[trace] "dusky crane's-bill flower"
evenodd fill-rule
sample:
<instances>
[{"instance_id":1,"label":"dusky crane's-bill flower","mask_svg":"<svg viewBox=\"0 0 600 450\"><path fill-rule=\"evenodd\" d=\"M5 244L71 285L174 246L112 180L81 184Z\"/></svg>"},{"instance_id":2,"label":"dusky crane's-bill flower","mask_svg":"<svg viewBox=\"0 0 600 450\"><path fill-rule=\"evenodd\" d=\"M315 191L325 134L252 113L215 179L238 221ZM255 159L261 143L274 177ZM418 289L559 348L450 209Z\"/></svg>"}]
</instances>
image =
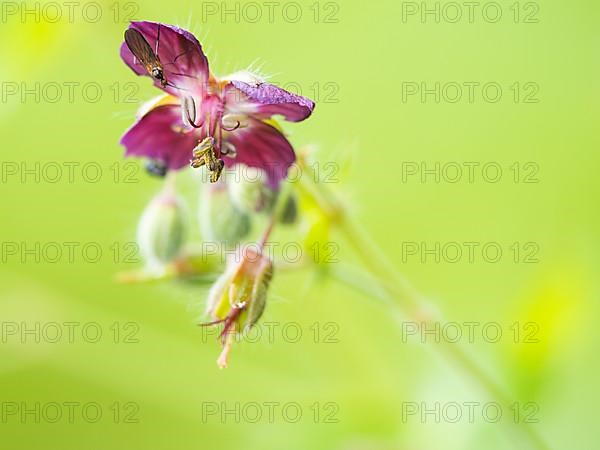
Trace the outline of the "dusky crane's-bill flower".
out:
<instances>
[{"instance_id":1,"label":"dusky crane's-bill flower","mask_svg":"<svg viewBox=\"0 0 600 450\"><path fill-rule=\"evenodd\" d=\"M168 170L178 170L192 163L195 168L205 164L216 177L211 177L215 182L223 167L232 167L239 163L265 170L269 176L269 183L277 186L295 160L294 150L273 118L276 114L292 122L301 122L311 115L315 105L310 99L294 94L262 80L249 72L239 72L219 80L210 73L208 61L199 42L190 32L174 26L152 22L132 22L129 28L138 31L159 60L161 79L157 78L124 41L121 47L121 58L138 75L148 76L154 79L154 84L168 95L143 113L121 139L128 156L144 157L160 163Z\"/></svg>"}]
</instances>

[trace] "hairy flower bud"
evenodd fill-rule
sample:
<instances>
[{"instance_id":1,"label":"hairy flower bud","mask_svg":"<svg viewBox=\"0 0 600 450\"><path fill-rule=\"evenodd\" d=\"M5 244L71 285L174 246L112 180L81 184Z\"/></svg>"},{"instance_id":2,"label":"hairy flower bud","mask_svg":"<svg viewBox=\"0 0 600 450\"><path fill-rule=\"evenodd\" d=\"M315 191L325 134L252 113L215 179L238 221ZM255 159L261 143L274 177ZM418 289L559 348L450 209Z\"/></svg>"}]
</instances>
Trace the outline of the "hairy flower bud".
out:
<instances>
[{"instance_id":1,"label":"hairy flower bud","mask_svg":"<svg viewBox=\"0 0 600 450\"><path fill-rule=\"evenodd\" d=\"M183 201L176 195L171 187L167 187L150 202L144 211L139 222L137 232L137 240L141 254L150 270L159 271L163 269L165 265L173 260L179 253L184 243L186 230L186 215Z\"/></svg>"},{"instance_id":2,"label":"hairy flower bud","mask_svg":"<svg viewBox=\"0 0 600 450\"><path fill-rule=\"evenodd\" d=\"M249 167L242 164L237 164L228 176L236 181L227 184L231 199L233 203L239 210L249 214L265 211L270 211L274 204L277 196L277 191L268 185L268 177L266 171L253 167Z\"/></svg>"},{"instance_id":3,"label":"hairy flower bud","mask_svg":"<svg viewBox=\"0 0 600 450\"><path fill-rule=\"evenodd\" d=\"M205 241L209 241L221 243L231 243L238 242L242 239L247 236L251 229L251 220L249 215L237 209L232 203L229 197L225 184L221 182L216 184L205 186L201 197L200 212L199 220L201 231Z\"/></svg>"},{"instance_id":4,"label":"hairy flower bud","mask_svg":"<svg viewBox=\"0 0 600 450\"><path fill-rule=\"evenodd\" d=\"M269 258L253 249L246 249L236 255L236 260L230 262L226 271L215 283L209 292L207 310L213 321L205 325L223 324L223 329L220 335L224 348L223 352L217 362L221 368L226 367L233 336L240 335L247 331L260 319L265 308L268 288L273 275L273 264Z\"/></svg>"}]
</instances>

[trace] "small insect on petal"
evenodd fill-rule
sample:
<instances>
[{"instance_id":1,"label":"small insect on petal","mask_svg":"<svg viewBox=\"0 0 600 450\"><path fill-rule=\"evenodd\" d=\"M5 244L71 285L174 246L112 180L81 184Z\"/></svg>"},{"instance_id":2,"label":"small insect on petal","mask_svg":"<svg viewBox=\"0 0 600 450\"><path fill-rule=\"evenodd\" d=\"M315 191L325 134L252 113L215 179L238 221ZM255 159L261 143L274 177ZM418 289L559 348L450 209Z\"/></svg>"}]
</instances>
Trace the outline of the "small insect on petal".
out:
<instances>
[{"instance_id":1,"label":"small insect on petal","mask_svg":"<svg viewBox=\"0 0 600 450\"><path fill-rule=\"evenodd\" d=\"M163 88L168 84L164 74L163 66L158 56L158 45L160 37L160 33L157 38L157 49L156 53L141 33L137 30L133 28L129 28L125 32L124 36L126 44L131 52L140 62L151 76L160 83ZM159 27L159 34L160 32L160 25Z\"/></svg>"}]
</instances>

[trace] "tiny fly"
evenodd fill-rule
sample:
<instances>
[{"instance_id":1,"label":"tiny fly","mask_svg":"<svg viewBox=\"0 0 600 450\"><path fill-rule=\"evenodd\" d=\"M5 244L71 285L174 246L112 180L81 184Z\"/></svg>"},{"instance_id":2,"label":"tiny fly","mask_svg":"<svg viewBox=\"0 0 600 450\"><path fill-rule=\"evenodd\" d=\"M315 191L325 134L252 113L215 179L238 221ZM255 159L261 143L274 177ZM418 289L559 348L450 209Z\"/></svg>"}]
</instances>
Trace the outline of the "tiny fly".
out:
<instances>
[{"instance_id":1,"label":"tiny fly","mask_svg":"<svg viewBox=\"0 0 600 450\"><path fill-rule=\"evenodd\" d=\"M170 84L168 82L165 76L163 66L158 56L158 50L160 35L160 25L158 31L156 45L156 50L154 50L140 32L132 28L127 29L124 35L125 41L129 49L135 57L139 60L146 70L155 80L159 81L163 88Z\"/></svg>"}]
</instances>

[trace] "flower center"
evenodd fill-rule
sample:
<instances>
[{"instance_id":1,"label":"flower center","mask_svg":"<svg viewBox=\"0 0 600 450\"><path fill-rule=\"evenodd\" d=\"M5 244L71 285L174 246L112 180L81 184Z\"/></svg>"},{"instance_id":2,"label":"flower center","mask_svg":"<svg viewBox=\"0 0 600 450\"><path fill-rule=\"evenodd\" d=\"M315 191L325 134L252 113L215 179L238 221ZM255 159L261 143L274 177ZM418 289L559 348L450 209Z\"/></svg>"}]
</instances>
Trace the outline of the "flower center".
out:
<instances>
[{"instance_id":1,"label":"flower center","mask_svg":"<svg viewBox=\"0 0 600 450\"><path fill-rule=\"evenodd\" d=\"M200 123L196 123L197 113L195 100L190 96L184 97L182 101L182 117L185 124L197 129L202 129L206 137L193 149L194 158L190 164L194 168L206 166L211 173L210 178L211 183L218 181L224 167L224 162L220 156L236 157L235 146L223 139L223 132L233 132L241 126L241 121L234 116L224 114L225 107L224 102L218 94L213 94L205 98L204 102L208 111Z\"/></svg>"}]
</instances>

